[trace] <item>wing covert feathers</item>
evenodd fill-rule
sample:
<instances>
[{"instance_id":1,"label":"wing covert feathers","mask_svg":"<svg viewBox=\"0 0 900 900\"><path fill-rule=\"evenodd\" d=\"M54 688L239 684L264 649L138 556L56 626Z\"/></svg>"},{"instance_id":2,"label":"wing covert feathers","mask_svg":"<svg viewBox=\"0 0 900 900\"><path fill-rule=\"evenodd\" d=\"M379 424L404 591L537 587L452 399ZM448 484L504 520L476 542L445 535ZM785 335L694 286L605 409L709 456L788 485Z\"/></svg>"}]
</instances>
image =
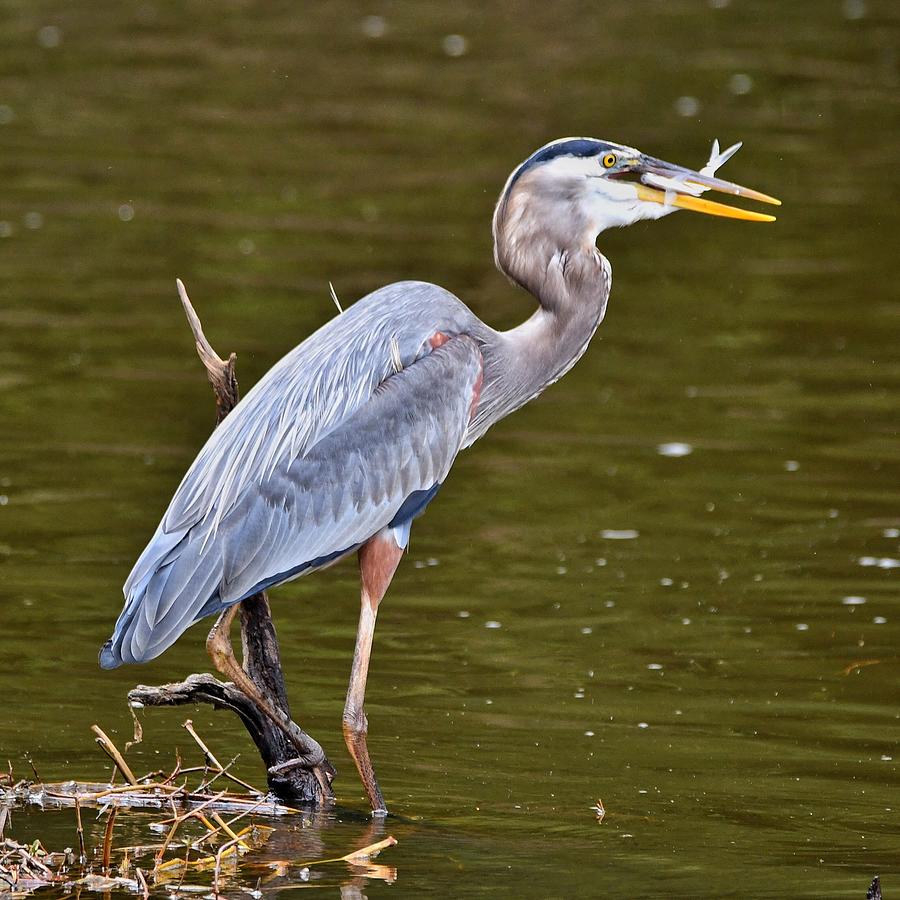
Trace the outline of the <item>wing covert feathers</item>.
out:
<instances>
[{"instance_id":1,"label":"wing covert feathers","mask_svg":"<svg viewBox=\"0 0 900 900\"><path fill-rule=\"evenodd\" d=\"M407 499L442 483L464 441L482 374L482 357L477 341L461 333L463 305L438 288L439 314L417 322L412 316L358 315L354 328L353 315L366 301L360 301L297 348L269 372L213 434L184 479L151 542L137 562L125 586L126 602L113 636L100 653L103 667L151 659L170 646L187 627L260 589L319 568L350 552L388 524L404 525L393 520ZM438 331L455 336L433 349L428 339ZM391 358L394 340L404 366L398 373Z\"/></svg>"}]
</instances>

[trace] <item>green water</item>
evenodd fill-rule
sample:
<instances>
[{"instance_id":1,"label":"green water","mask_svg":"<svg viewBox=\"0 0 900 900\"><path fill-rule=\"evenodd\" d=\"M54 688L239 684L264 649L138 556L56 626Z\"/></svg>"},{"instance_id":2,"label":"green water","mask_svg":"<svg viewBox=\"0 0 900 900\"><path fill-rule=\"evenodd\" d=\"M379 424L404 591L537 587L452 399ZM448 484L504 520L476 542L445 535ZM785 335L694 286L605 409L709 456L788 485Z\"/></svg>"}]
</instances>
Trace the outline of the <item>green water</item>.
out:
<instances>
[{"instance_id":1,"label":"green water","mask_svg":"<svg viewBox=\"0 0 900 900\"><path fill-rule=\"evenodd\" d=\"M439 498L414 528L412 548L382 608L369 687L370 747L394 818L384 827L401 842L379 860L397 869L393 886L331 866L309 884L335 896L414 896L861 898L876 872L890 898L900 891L900 602L900 517L897 161L900 9L888 0L776 2L489 3L33 2L2 0L0 23L0 754L24 777L29 753L44 779L100 778L107 770L88 730L97 721L121 740L131 731L125 691L208 668L199 627L153 665L103 674L95 657L121 606L121 585L212 423L212 404L175 296L174 276L182 276L219 352L235 350L244 388L333 313L328 280L345 303L391 280L420 277L450 288L493 325L512 326L532 308L492 267L489 223L493 201L511 167L548 139L578 133L622 141L678 163L703 163L712 137L746 144L722 174L783 198L778 223L758 226L687 214L601 236L615 279L608 316L585 359L561 382L461 457ZM371 840L364 799L339 734L357 612L356 568L349 563L273 592L294 711L340 768L338 812L279 836L271 854L292 859L341 854ZM144 743L129 753L135 770L169 766L188 714L222 758L241 753L240 772L263 781L243 729L224 712L148 710ZM72 845L71 813L17 813L12 835ZM140 816L121 826L121 844L149 839ZM590 807L601 797L608 813L600 825ZM671 443L689 444L687 456L660 452Z\"/></svg>"}]
</instances>

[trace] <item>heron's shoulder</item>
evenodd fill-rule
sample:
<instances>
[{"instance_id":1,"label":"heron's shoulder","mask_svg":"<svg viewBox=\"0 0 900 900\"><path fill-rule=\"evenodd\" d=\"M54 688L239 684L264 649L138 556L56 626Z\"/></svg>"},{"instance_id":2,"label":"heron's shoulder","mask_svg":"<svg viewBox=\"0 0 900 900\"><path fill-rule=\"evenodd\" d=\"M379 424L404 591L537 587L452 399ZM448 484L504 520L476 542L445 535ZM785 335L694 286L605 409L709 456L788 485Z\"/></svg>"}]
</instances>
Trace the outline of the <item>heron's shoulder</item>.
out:
<instances>
[{"instance_id":1,"label":"heron's shoulder","mask_svg":"<svg viewBox=\"0 0 900 900\"><path fill-rule=\"evenodd\" d=\"M332 319L288 353L264 375L209 438L180 485L163 520L163 530L168 533L189 527L212 514L213 530L247 487L262 483L276 471L307 452L363 406L390 375L410 366L431 350L430 339L438 332L452 334L475 333L480 322L457 297L436 285L412 281L394 283L369 294Z\"/></svg>"},{"instance_id":2,"label":"heron's shoulder","mask_svg":"<svg viewBox=\"0 0 900 900\"><path fill-rule=\"evenodd\" d=\"M357 310L362 314L377 311L388 313L392 310L404 313L413 310L419 310L422 315L432 315L436 311L472 313L456 295L442 287L433 283L414 280L406 280L392 283L377 289L362 298L346 311Z\"/></svg>"}]
</instances>

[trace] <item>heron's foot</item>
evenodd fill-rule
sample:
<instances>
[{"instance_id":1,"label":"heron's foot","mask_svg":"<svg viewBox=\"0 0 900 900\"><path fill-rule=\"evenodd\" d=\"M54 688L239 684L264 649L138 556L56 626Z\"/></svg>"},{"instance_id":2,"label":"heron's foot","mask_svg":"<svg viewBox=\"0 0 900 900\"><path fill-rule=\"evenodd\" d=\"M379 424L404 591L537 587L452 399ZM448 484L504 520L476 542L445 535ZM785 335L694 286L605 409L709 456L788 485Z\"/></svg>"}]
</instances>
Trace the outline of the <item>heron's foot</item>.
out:
<instances>
[{"instance_id":1,"label":"heron's foot","mask_svg":"<svg viewBox=\"0 0 900 900\"><path fill-rule=\"evenodd\" d=\"M315 778L319 788L317 802L328 807L335 801L331 785L337 773L333 766L327 760L317 763L313 761L316 754L296 757L268 768L269 779L280 779L297 769L301 769L312 774Z\"/></svg>"},{"instance_id":2,"label":"heron's foot","mask_svg":"<svg viewBox=\"0 0 900 900\"><path fill-rule=\"evenodd\" d=\"M388 811L374 772L367 745L368 721L363 711L356 713L345 713L343 720L343 734L347 748L356 766L372 809L372 815L376 817L383 817L388 815Z\"/></svg>"},{"instance_id":3,"label":"heron's foot","mask_svg":"<svg viewBox=\"0 0 900 900\"><path fill-rule=\"evenodd\" d=\"M313 771L320 767L325 779L331 785L338 772L327 760L318 760L318 754L311 754L296 757L268 768L268 773L276 776L285 774L297 768L301 768Z\"/></svg>"}]
</instances>

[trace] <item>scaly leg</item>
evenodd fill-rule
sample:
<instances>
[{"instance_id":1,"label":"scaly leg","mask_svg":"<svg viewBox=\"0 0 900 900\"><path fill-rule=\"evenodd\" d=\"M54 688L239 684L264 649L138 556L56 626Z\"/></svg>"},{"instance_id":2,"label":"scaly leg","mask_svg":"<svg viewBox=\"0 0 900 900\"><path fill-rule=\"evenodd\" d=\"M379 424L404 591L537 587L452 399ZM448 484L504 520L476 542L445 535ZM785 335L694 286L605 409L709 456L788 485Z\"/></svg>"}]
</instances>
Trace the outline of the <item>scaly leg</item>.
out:
<instances>
[{"instance_id":1,"label":"scaly leg","mask_svg":"<svg viewBox=\"0 0 900 900\"><path fill-rule=\"evenodd\" d=\"M234 604L222 612L207 636L207 650L217 670L236 685L272 722L282 729L297 749L299 754L296 764L311 767L321 787L323 800L330 797L330 777L323 764L325 757L321 746L302 730L280 709L273 707L237 661L230 638L231 625L240 605Z\"/></svg>"},{"instance_id":2,"label":"scaly leg","mask_svg":"<svg viewBox=\"0 0 900 900\"><path fill-rule=\"evenodd\" d=\"M386 530L376 535L360 548L358 553L361 578L361 606L357 637L343 717L343 733L347 747L356 765L374 814L382 816L388 813L374 773L367 746L368 724L364 707L367 677L378 607L386 592L403 553L390 532Z\"/></svg>"}]
</instances>

